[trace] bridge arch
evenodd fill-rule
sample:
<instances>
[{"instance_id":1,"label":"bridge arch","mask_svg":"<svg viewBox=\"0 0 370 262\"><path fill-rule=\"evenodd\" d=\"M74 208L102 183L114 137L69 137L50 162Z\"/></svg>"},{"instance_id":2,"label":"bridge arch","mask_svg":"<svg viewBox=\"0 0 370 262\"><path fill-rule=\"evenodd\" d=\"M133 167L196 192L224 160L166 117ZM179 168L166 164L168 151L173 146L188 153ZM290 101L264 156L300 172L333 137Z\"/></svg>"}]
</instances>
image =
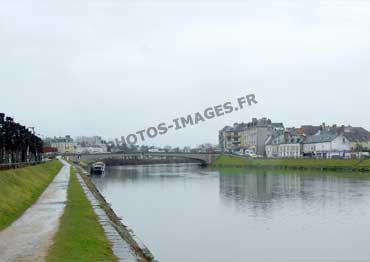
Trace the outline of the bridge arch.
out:
<instances>
[{"instance_id":1,"label":"bridge arch","mask_svg":"<svg viewBox=\"0 0 370 262\"><path fill-rule=\"evenodd\" d=\"M131 157L139 159L146 156L159 157L172 157L185 158L195 160L199 162L203 166L209 165L216 158L221 154L213 153L181 153L149 152L137 152L135 153L109 153L87 154L66 154L63 156L68 156L70 160L77 161L93 161L102 160L110 158L129 158Z\"/></svg>"}]
</instances>

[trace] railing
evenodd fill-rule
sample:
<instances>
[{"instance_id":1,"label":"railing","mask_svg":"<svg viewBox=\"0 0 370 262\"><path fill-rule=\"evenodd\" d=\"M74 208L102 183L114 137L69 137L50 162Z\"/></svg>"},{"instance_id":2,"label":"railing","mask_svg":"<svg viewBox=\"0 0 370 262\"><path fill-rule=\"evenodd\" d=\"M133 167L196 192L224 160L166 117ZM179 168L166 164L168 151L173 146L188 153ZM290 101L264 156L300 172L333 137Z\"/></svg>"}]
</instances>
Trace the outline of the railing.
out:
<instances>
[{"instance_id":1,"label":"railing","mask_svg":"<svg viewBox=\"0 0 370 262\"><path fill-rule=\"evenodd\" d=\"M155 155L155 154L160 155L166 154L167 155L179 155L177 154L186 155L192 155L196 154L201 155L219 155L224 153L218 152L107 152L105 153L65 153L60 155L65 156L73 156L73 157L77 156L81 156L105 155L109 156L110 155L146 155L150 154Z\"/></svg>"},{"instance_id":2,"label":"railing","mask_svg":"<svg viewBox=\"0 0 370 262\"><path fill-rule=\"evenodd\" d=\"M22 162L12 163L0 164L0 170L4 170L11 169L19 168L32 165L40 164L42 162L40 161L33 161L29 162Z\"/></svg>"}]
</instances>

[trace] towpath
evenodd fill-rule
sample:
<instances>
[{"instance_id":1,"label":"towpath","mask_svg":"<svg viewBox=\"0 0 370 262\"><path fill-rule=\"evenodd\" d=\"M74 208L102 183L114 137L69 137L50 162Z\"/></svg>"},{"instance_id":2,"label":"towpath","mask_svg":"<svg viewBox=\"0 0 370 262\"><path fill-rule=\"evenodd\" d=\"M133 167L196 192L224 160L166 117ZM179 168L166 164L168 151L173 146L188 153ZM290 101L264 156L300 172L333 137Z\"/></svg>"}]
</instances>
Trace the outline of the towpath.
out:
<instances>
[{"instance_id":1,"label":"towpath","mask_svg":"<svg viewBox=\"0 0 370 262\"><path fill-rule=\"evenodd\" d=\"M66 161L61 160L64 165L55 178L41 195L36 203L26 210L24 214L7 228L0 232L0 261L22 261L44 261L48 250L52 243L52 239L58 228L59 220L63 213L66 205L67 197L67 191L70 173L70 166Z\"/></svg>"}]
</instances>

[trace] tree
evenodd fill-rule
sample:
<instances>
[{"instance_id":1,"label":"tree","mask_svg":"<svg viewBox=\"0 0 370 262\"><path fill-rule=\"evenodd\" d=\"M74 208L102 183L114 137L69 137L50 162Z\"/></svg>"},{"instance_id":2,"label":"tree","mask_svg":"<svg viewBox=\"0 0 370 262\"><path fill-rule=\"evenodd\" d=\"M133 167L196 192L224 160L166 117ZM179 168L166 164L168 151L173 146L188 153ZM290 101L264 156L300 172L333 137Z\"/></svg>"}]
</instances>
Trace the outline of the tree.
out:
<instances>
[{"instance_id":1,"label":"tree","mask_svg":"<svg viewBox=\"0 0 370 262\"><path fill-rule=\"evenodd\" d=\"M18 123L14 122L13 118L9 117L4 118L6 114L0 113L0 163L11 163L20 162L39 161L41 160L41 156L43 144L41 138L40 138L34 134L24 126Z\"/></svg>"}]
</instances>

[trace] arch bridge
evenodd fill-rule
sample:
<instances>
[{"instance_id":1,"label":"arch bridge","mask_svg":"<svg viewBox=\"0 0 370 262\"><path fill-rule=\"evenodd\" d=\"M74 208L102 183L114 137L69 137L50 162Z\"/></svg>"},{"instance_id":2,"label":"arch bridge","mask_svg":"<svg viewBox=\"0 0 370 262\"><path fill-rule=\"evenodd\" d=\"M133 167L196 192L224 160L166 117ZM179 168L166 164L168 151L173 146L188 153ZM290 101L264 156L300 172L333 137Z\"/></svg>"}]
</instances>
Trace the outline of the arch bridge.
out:
<instances>
[{"instance_id":1,"label":"arch bridge","mask_svg":"<svg viewBox=\"0 0 370 262\"><path fill-rule=\"evenodd\" d=\"M76 154L78 153L72 154L64 154L64 156L68 156L70 160L75 161L95 161L107 159L138 159L136 160L144 159L147 157L166 157L183 158L195 160L199 162L205 166L210 164L221 154L217 153L189 153L177 152L179 153L173 152L145 152L125 153L100 153L90 154L86 153Z\"/></svg>"}]
</instances>

